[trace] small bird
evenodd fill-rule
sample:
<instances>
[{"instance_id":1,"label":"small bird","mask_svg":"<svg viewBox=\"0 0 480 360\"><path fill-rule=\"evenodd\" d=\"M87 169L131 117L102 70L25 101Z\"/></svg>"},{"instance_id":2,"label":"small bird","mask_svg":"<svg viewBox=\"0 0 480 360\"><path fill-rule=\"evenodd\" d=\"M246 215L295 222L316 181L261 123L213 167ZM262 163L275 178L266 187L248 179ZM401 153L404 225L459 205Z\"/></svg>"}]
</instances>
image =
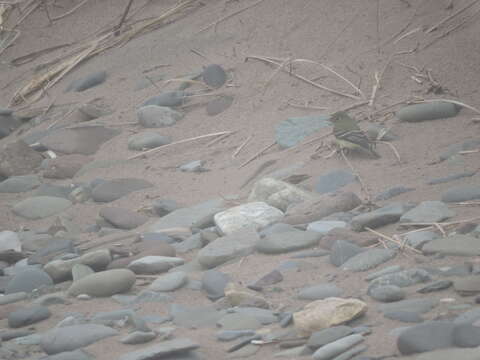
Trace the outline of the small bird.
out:
<instances>
[{"instance_id":1,"label":"small bird","mask_svg":"<svg viewBox=\"0 0 480 360\"><path fill-rule=\"evenodd\" d=\"M330 119L333 123L333 132L336 144L343 150L344 149L357 151L358 150L365 152L376 158L381 157L375 152L374 147L375 143L370 140L362 130L361 130L356 121L343 111L340 111L333 114Z\"/></svg>"}]
</instances>

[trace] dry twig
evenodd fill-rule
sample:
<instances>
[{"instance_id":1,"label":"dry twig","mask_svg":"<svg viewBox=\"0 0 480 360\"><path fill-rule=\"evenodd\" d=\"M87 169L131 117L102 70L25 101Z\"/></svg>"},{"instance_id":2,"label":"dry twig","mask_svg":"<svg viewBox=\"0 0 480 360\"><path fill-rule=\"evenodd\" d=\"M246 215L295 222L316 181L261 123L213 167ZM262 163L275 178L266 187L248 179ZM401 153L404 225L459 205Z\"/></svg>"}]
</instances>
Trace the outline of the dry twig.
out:
<instances>
[{"instance_id":1,"label":"dry twig","mask_svg":"<svg viewBox=\"0 0 480 360\"><path fill-rule=\"evenodd\" d=\"M238 147L232 155L232 158L235 158L246 145L250 142L253 137L253 135L251 135L239 146Z\"/></svg>"},{"instance_id":2,"label":"dry twig","mask_svg":"<svg viewBox=\"0 0 480 360\"><path fill-rule=\"evenodd\" d=\"M386 235L372 229L368 227L365 227L366 230L384 239L392 242L396 244L401 248L407 248L412 251L419 254L422 254L422 252L408 245L407 245L400 241L396 240L392 237Z\"/></svg>"},{"instance_id":3,"label":"dry twig","mask_svg":"<svg viewBox=\"0 0 480 360\"><path fill-rule=\"evenodd\" d=\"M385 141L378 140L375 142L379 143L384 144L390 147L395 155L396 158L399 164L401 164L401 160L399 152L397 150L394 145L389 142Z\"/></svg>"},{"instance_id":4,"label":"dry twig","mask_svg":"<svg viewBox=\"0 0 480 360\"><path fill-rule=\"evenodd\" d=\"M81 7L86 4L89 0L85 0L83 1L68 11L61 15L54 17L51 18L52 21L56 21L68 16L72 14Z\"/></svg>"},{"instance_id":5,"label":"dry twig","mask_svg":"<svg viewBox=\"0 0 480 360\"><path fill-rule=\"evenodd\" d=\"M459 9L457 11L450 15L446 17L428 29L426 31L427 34L430 33L435 30L446 22L474 5L480 1L478 0L474 0L474 1Z\"/></svg>"},{"instance_id":6,"label":"dry twig","mask_svg":"<svg viewBox=\"0 0 480 360\"><path fill-rule=\"evenodd\" d=\"M356 176L366 197L368 203L372 202L371 201L371 195L369 192L367 187L359 173L356 170L348 159L344 152L344 149L340 149L339 151L345 161L351 170L354 175Z\"/></svg>"},{"instance_id":7,"label":"dry twig","mask_svg":"<svg viewBox=\"0 0 480 360\"><path fill-rule=\"evenodd\" d=\"M258 152L253 156L239 166L239 168L241 168L245 166L259 157L264 153L275 145L276 145L276 142L274 142L268 145Z\"/></svg>"},{"instance_id":8,"label":"dry twig","mask_svg":"<svg viewBox=\"0 0 480 360\"><path fill-rule=\"evenodd\" d=\"M376 99L377 93L380 87L381 83L381 82L386 71L391 62L394 55L391 55L387 61L380 74L376 71L374 75L376 82L372 89L372 93L369 102L369 106L373 108Z\"/></svg>"}]
</instances>

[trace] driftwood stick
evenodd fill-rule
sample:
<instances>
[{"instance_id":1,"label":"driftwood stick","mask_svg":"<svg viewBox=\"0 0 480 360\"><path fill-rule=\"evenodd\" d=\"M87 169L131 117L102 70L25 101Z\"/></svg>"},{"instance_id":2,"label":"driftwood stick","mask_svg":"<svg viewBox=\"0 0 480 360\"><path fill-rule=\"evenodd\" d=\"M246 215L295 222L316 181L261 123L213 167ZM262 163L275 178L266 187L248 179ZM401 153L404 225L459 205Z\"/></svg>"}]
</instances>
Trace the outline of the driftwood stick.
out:
<instances>
[{"instance_id":1,"label":"driftwood stick","mask_svg":"<svg viewBox=\"0 0 480 360\"><path fill-rule=\"evenodd\" d=\"M232 133L232 131L222 131L224 132L219 132L207 134L190 138L185 139L174 142L152 149L145 151L133 156L130 157L126 160L132 160L152 153L159 152L165 149L165 148L180 144L202 139L215 136L221 136L230 133Z\"/></svg>"}]
</instances>

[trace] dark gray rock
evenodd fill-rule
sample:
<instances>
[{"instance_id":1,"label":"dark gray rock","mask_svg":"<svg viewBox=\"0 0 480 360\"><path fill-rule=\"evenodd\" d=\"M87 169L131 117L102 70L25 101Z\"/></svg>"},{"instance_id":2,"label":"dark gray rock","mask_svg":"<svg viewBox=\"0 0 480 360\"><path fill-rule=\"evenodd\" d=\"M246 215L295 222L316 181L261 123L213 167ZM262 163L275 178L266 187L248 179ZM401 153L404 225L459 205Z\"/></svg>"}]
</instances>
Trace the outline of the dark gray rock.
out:
<instances>
[{"instance_id":1,"label":"dark gray rock","mask_svg":"<svg viewBox=\"0 0 480 360\"><path fill-rule=\"evenodd\" d=\"M402 121L411 122L416 122L439 119L452 117L457 115L461 108L457 105L452 103L441 101L437 101L431 102L424 103L405 106L396 112L396 116Z\"/></svg>"},{"instance_id":2,"label":"dark gray rock","mask_svg":"<svg viewBox=\"0 0 480 360\"><path fill-rule=\"evenodd\" d=\"M459 294L468 296L473 295L477 295L480 291L480 275L473 275L457 278L453 283L455 289Z\"/></svg>"},{"instance_id":3,"label":"dark gray rock","mask_svg":"<svg viewBox=\"0 0 480 360\"><path fill-rule=\"evenodd\" d=\"M223 112L229 108L232 104L234 100L234 96L224 95L216 98L208 102L206 107L206 111L207 115L211 116L215 116Z\"/></svg>"},{"instance_id":4,"label":"dark gray rock","mask_svg":"<svg viewBox=\"0 0 480 360\"><path fill-rule=\"evenodd\" d=\"M453 282L454 281L448 280L438 280L421 288L417 290L418 293L422 293L423 294L432 292L439 291L446 289L452 286Z\"/></svg>"},{"instance_id":5,"label":"dark gray rock","mask_svg":"<svg viewBox=\"0 0 480 360\"><path fill-rule=\"evenodd\" d=\"M418 313L424 313L428 312L432 309L437 306L439 300L431 298L417 298L415 299L411 299L403 300L391 303L381 304L378 308L379 312L385 313L395 311L408 311Z\"/></svg>"},{"instance_id":6,"label":"dark gray rock","mask_svg":"<svg viewBox=\"0 0 480 360\"><path fill-rule=\"evenodd\" d=\"M205 84L216 89L222 87L227 80L227 76L224 69L220 65L216 64L212 64L205 67L203 71L202 77Z\"/></svg>"},{"instance_id":7,"label":"dark gray rock","mask_svg":"<svg viewBox=\"0 0 480 360\"><path fill-rule=\"evenodd\" d=\"M369 295L373 298L378 301L385 302L392 302L402 300L406 297L406 292L401 288L397 286L393 285L386 285L384 286L379 286L375 287L370 290Z\"/></svg>"},{"instance_id":8,"label":"dark gray rock","mask_svg":"<svg viewBox=\"0 0 480 360\"><path fill-rule=\"evenodd\" d=\"M460 202L469 201L473 200L480 199L480 186L476 185L461 185L449 189L442 194L442 201L449 203L450 202Z\"/></svg>"},{"instance_id":9,"label":"dark gray rock","mask_svg":"<svg viewBox=\"0 0 480 360\"><path fill-rule=\"evenodd\" d=\"M364 341L364 336L357 334L353 334L337 340L331 343L325 345L316 350L313 356L313 360L328 360L340 355L349 349L363 341Z\"/></svg>"},{"instance_id":10,"label":"dark gray rock","mask_svg":"<svg viewBox=\"0 0 480 360\"><path fill-rule=\"evenodd\" d=\"M405 237L407 245L411 246L416 249L422 249L423 247L426 243L439 237L440 236L436 233L432 231L418 231L406 235Z\"/></svg>"},{"instance_id":11,"label":"dark gray rock","mask_svg":"<svg viewBox=\"0 0 480 360\"><path fill-rule=\"evenodd\" d=\"M352 334L353 332L352 328L344 325L339 325L341 326L336 326L328 328L312 333L307 342L307 346L313 350L315 350L325 345Z\"/></svg>"},{"instance_id":12,"label":"dark gray rock","mask_svg":"<svg viewBox=\"0 0 480 360\"><path fill-rule=\"evenodd\" d=\"M97 86L101 84L106 80L107 76L106 71L99 71L90 74L82 78L77 79L70 83L66 90L68 92L70 91L81 92L93 87Z\"/></svg>"},{"instance_id":13,"label":"dark gray rock","mask_svg":"<svg viewBox=\"0 0 480 360\"><path fill-rule=\"evenodd\" d=\"M456 346L461 347L475 347L480 346L480 327L469 324L461 324L454 327L453 333L453 341Z\"/></svg>"},{"instance_id":14,"label":"dark gray rock","mask_svg":"<svg viewBox=\"0 0 480 360\"><path fill-rule=\"evenodd\" d=\"M254 282L246 286L249 288L256 291L260 291L265 287L273 285L283 281L283 276L280 271L276 270L274 270L266 274Z\"/></svg>"},{"instance_id":15,"label":"dark gray rock","mask_svg":"<svg viewBox=\"0 0 480 360\"><path fill-rule=\"evenodd\" d=\"M179 106L184 104L186 100L188 94L183 91L173 91L169 92L165 92L157 96L155 96L149 99L144 103L143 103L142 107L153 105L163 107L174 107Z\"/></svg>"},{"instance_id":16,"label":"dark gray rock","mask_svg":"<svg viewBox=\"0 0 480 360\"><path fill-rule=\"evenodd\" d=\"M476 171L468 171L470 172L466 172L450 175L445 177L437 178L427 181L427 185L432 185L444 183L456 180L467 177L471 177L477 173Z\"/></svg>"},{"instance_id":17,"label":"dark gray rock","mask_svg":"<svg viewBox=\"0 0 480 360\"><path fill-rule=\"evenodd\" d=\"M315 183L314 188L316 192L321 194L334 192L343 187L356 181L356 176L349 170L340 169L338 170L333 170L326 174L319 177Z\"/></svg>"},{"instance_id":18,"label":"dark gray rock","mask_svg":"<svg viewBox=\"0 0 480 360\"><path fill-rule=\"evenodd\" d=\"M449 218L455 216L455 212L449 209L447 205L440 201L424 201L414 208L402 215L399 221L403 223L434 222L440 222Z\"/></svg>"},{"instance_id":19,"label":"dark gray rock","mask_svg":"<svg viewBox=\"0 0 480 360\"><path fill-rule=\"evenodd\" d=\"M167 136L162 135L158 133L154 132L145 131L131 136L128 140L128 149L137 151L141 151L154 148L165 145L171 143L171 138Z\"/></svg>"},{"instance_id":20,"label":"dark gray rock","mask_svg":"<svg viewBox=\"0 0 480 360\"><path fill-rule=\"evenodd\" d=\"M342 264L342 269L345 270L358 272L359 271L365 271L373 268L388 261L396 256L396 251L388 249L370 249L360 253L350 258Z\"/></svg>"},{"instance_id":21,"label":"dark gray rock","mask_svg":"<svg viewBox=\"0 0 480 360\"><path fill-rule=\"evenodd\" d=\"M378 194L374 199L376 201L384 201L392 198L401 194L415 190L415 188L411 188L403 186L397 186L390 188Z\"/></svg>"},{"instance_id":22,"label":"dark gray rock","mask_svg":"<svg viewBox=\"0 0 480 360\"><path fill-rule=\"evenodd\" d=\"M165 106L149 105L141 107L137 111L137 115L138 121L140 125L146 128L159 128L171 126L175 124L178 120L182 119L184 115L177 111L173 110Z\"/></svg>"},{"instance_id":23,"label":"dark gray rock","mask_svg":"<svg viewBox=\"0 0 480 360\"><path fill-rule=\"evenodd\" d=\"M9 314L8 319L8 323L11 328L16 328L25 326L33 324L49 318L51 314L50 310L44 306L31 306L31 307L19 309Z\"/></svg>"},{"instance_id":24,"label":"dark gray rock","mask_svg":"<svg viewBox=\"0 0 480 360\"><path fill-rule=\"evenodd\" d=\"M472 236L466 235L451 235L446 237L434 240L427 243L421 248L424 254L437 254L460 256L476 256L480 255L480 241L476 238Z\"/></svg>"},{"instance_id":25,"label":"dark gray rock","mask_svg":"<svg viewBox=\"0 0 480 360\"><path fill-rule=\"evenodd\" d=\"M178 358L174 355L185 353L191 350L193 350L199 347L199 345L186 338L178 338L171 340L167 340L151 346L142 349L127 353L119 358L119 360L144 360L166 358Z\"/></svg>"},{"instance_id":26,"label":"dark gray rock","mask_svg":"<svg viewBox=\"0 0 480 360\"><path fill-rule=\"evenodd\" d=\"M397 346L402 355L407 355L429 351L437 349L446 348L450 347L454 345L453 336L455 326L453 323L445 321L435 321L427 323L413 326L403 331L397 339Z\"/></svg>"},{"instance_id":27,"label":"dark gray rock","mask_svg":"<svg viewBox=\"0 0 480 360\"><path fill-rule=\"evenodd\" d=\"M45 218L62 212L71 206L72 202L69 200L57 197L42 196L38 196L25 199L14 205L12 211L17 215L23 217L27 219L34 220Z\"/></svg>"},{"instance_id":28,"label":"dark gray rock","mask_svg":"<svg viewBox=\"0 0 480 360\"><path fill-rule=\"evenodd\" d=\"M472 324L480 320L480 308L474 308L474 309L467 311L466 312L461 314L454 319L454 323L457 324Z\"/></svg>"},{"instance_id":29,"label":"dark gray rock","mask_svg":"<svg viewBox=\"0 0 480 360\"><path fill-rule=\"evenodd\" d=\"M119 179L115 179L104 182L93 188L92 195L93 200L97 202L110 202L118 199L132 192L141 190L149 188L153 186L152 184L142 179L130 178L123 178Z\"/></svg>"},{"instance_id":30,"label":"dark gray rock","mask_svg":"<svg viewBox=\"0 0 480 360\"><path fill-rule=\"evenodd\" d=\"M235 313L228 313L223 316L217 321L217 325L223 329L228 330L255 330L259 329L262 325L256 318L250 315L242 313L243 314Z\"/></svg>"},{"instance_id":31,"label":"dark gray rock","mask_svg":"<svg viewBox=\"0 0 480 360\"><path fill-rule=\"evenodd\" d=\"M312 300L310 301L324 299L330 297L339 297L343 292L343 290L334 284L326 283L307 287L300 289L298 294L298 298L302 300Z\"/></svg>"},{"instance_id":32,"label":"dark gray rock","mask_svg":"<svg viewBox=\"0 0 480 360\"><path fill-rule=\"evenodd\" d=\"M169 311L170 315L173 319L174 324L178 326L194 328L207 327L211 327L215 326L217 322L226 312L218 311L212 306L188 307L177 304L170 304Z\"/></svg>"},{"instance_id":33,"label":"dark gray rock","mask_svg":"<svg viewBox=\"0 0 480 360\"><path fill-rule=\"evenodd\" d=\"M316 246L323 234L311 231L294 231L290 232L274 233L266 236L258 241L255 246L256 250L262 253L269 254L274 254L290 252Z\"/></svg>"},{"instance_id":34,"label":"dark gray rock","mask_svg":"<svg viewBox=\"0 0 480 360\"><path fill-rule=\"evenodd\" d=\"M271 310L255 307L248 306L244 307L243 306L227 310L229 311L233 311L234 313L246 315L256 318L262 325L267 325L272 324L278 322L279 319L275 312Z\"/></svg>"},{"instance_id":35,"label":"dark gray rock","mask_svg":"<svg viewBox=\"0 0 480 360\"><path fill-rule=\"evenodd\" d=\"M222 341L231 341L237 339L241 337L251 336L255 335L255 331L251 330L222 330L218 332L217 332L216 336L217 340Z\"/></svg>"},{"instance_id":36,"label":"dark gray rock","mask_svg":"<svg viewBox=\"0 0 480 360\"><path fill-rule=\"evenodd\" d=\"M308 117L297 117L289 118L280 122L276 127L275 132L275 138L278 145L283 148L288 148L294 146L300 142L305 138L323 128L330 127L329 116L310 116Z\"/></svg>"},{"instance_id":37,"label":"dark gray rock","mask_svg":"<svg viewBox=\"0 0 480 360\"><path fill-rule=\"evenodd\" d=\"M217 270L209 270L203 273L202 280L202 288L206 293L207 296L210 300L215 301L225 296L224 290L227 283L231 281L230 276Z\"/></svg>"},{"instance_id":38,"label":"dark gray rock","mask_svg":"<svg viewBox=\"0 0 480 360\"><path fill-rule=\"evenodd\" d=\"M19 193L29 191L41 185L40 178L36 175L23 175L21 176L14 176L7 179L1 182L0 183L0 193Z\"/></svg>"},{"instance_id":39,"label":"dark gray rock","mask_svg":"<svg viewBox=\"0 0 480 360\"><path fill-rule=\"evenodd\" d=\"M34 191L33 195L36 196L42 196L57 197L67 199L69 198L69 194L73 191L73 187L69 186L58 185L52 184L42 184Z\"/></svg>"},{"instance_id":40,"label":"dark gray rock","mask_svg":"<svg viewBox=\"0 0 480 360\"><path fill-rule=\"evenodd\" d=\"M338 240L334 242L334 243L331 249L330 258L330 263L338 267L342 266L344 263L354 256L359 254L365 250L350 242L342 240Z\"/></svg>"},{"instance_id":41,"label":"dark gray rock","mask_svg":"<svg viewBox=\"0 0 480 360\"><path fill-rule=\"evenodd\" d=\"M11 294L19 292L24 292L29 293L36 289L40 288L43 286L53 286L53 281L47 273L42 270L38 269L27 269L14 276L9 282L5 290L5 294Z\"/></svg>"},{"instance_id":42,"label":"dark gray rock","mask_svg":"<svg viewBox=\"0 0 480 360\"><path fill-rule=\"evenodd\" d=\"M417 268L410 269L383 275L371 281L369 288L367 292L369 293L371 289L377 286L394 285L401 287L406 287L421 283L425 283L432 280L431 276L426 270Z\"/></svg>"},{"instance_id":43,"label":"dark gray rock","mask_svg":"<svg viewBox=\"0 0 480 360\"><path fill-rule=\"evenodd\" d=\"M358 215L353 218L350 225L352 230L357 231L362 231L367 227L371 228L375 228L387 225L399 221L403 214L413 208L413 204L407 203L393 203L388 205L370 212L368 213Z\"/></svg>"},{"instance_id":44,"label":"dark gray rock","mask_svg":"<svg viewBox=\"0 0 480 360\"><path fill-rule=\"evenodd\" d=\"M0 155L0 179L3 180L8 177L20 175L26 175L34 173L34 170L38 168L43 160L43 157L40 153L30 148L25 142L21 141L12 142L5 145L1 148Z\"/></svg>"},{"instance_id":45,"label":"dark gray rock","mask_svg":"<svg viewBox=\"0 0 480 360\"><path fill-rule=\"evenodd\" d=\"M149 219L148 217L137 212L122 208L116 207L104 207L100 209L99 215L109 223L113 225L114 227L126 230L130 230L140 226L147 222Z\"/></svg>"},{"instance_id":46,"label":"dark gray rock","mask_svg":"<svg viewBox=\"0 0 480 360\"><path fill-rule=\"evenodd\" d=\"M378 271L368 274L365 279L366 281L370 281L375 279L384 275L395 273L402 271L403 271L403 267L399 265L393 265L384 268Z\"/></svg>"},{"instance_id":47,"label":"dark gray rock","mask_svg":"<svg viewBox=\"0 0 480 360\"><path fill-rule=\"evenodd\" d=\"M394 310L390 311L384 312L384 317L389 319L403 322L408 323L419 323L423 322L424 319L416 312L407 311L403 310Z\"/></svg>"}]
</instances>

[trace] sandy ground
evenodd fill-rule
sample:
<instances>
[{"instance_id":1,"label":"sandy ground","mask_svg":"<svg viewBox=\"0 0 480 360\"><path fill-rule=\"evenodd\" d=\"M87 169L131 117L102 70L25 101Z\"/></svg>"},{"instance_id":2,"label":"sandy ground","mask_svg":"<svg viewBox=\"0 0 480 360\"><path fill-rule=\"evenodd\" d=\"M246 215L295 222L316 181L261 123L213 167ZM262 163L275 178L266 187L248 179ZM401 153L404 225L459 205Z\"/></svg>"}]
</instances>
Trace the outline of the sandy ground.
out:
<instances>
[{"instance_id":1,"label":"sandy ground","mask_svg":"<svg viewBox=\"0 0 480 360\"><path fill-rule=\"evenodd\" d=\"M398 201L438 200L445 189L457 184L478 184L479 175L439 185L427 185L426 180L480 168L479 153L467 154L453 162L434 163L448 145L478 138L480 123L472 120L479 115L464 108L456 118L417 123L400 123L392 113L400 102L414 97L454 99L479 108L478 90L479 42L480 23L477 17L442 37L443 33L476 13L478 6L468 9L428 34L424 31L469 2L465 1L416 0L379 2L370 0L347 1L329 0L266 0L203 31L206 26L249 5L255 1L204 0L201 6L194 7L161 28L106 51L80 64L62 78L36 106L71 104L69 108L100 97L116 111L100 121L123 132L108 142L94 155L95 159L125 159L136 153L127 150L127 138L142 128L130 123L136 121L135 108L148 98L179 84L162 82L135 92L135 84L145 76L163 75L167 81L200 71L202 67L215 62L228 70L229 82L220 91L235 97L233 106L213 118L206 114L203 96L192 99L198 105L185 108L186 116L174 126L158 130L175 141L220 131L237 131L231 136L210 146L206 140L182 144L113 168L95 170L73 180L78 183L100 178L140 177L152 182L156 187L135 193L114 202L115 206L138 209L157 198L174 199L182 205L191 205L207 199L235 194L245 198L251 186L239 191L240 186L265 160L277 160L272 171L299 162L305 162L299 173L311 176L304 184L311 188L317 177L335 169L348 168L341 157L322 158L330 151L324 147L313 157L321 142L300 146L288 151L273 147L258 159L241 168L243 163L273 141L276 123L289 117L332 113L361 101L333 94L310 85L284 73L275 73L274 68L248 56L267 56L285 59L308 59L325 64L353 82L370 99L376 74L382 74L374 106L361 106L350 111L364 126L369 122L383 123L399 137L394 144L400 155L400 163L387 145L378 145L381 160L353 157L351 162L373 195L398 184L417 189L397 197ZM69 16L49 24L45 11L37 9L19 26L20 36L0 57L0 106L7 107L14 93L34 76L36 67L69 52L68 47L37 57L32 62L16 67L9 64L15 58L59 44L74 43L87 39L118 22L127 1L103 0L90 2ZM287 276L282 285L284 292L268 294L269 300L278 307L300 305L292 296L298 288L324 279L326 274L335 273L340 287L348 288L349 296L363 296L375 308L365 293L364 274L341 273L323 258L307 260L316 268ZM389 355L396 351L393 340L384 334L400 324L383 318L373 309L361 323L375 324L375 331L368 339L369 355ZM246 282L274 268L289 255L271 257L251 255L243 263L222 267L237 281ZM2 195L0 199L0 230L17 230L23 227L40 230L50 226L53 218L29 222L12 214L11 206L29 194ZM295 62L290 70L342 92L353 93L350 86L315 63ZM54 306L55 316L35 327L39 330L50 327L62 318L65 311L95 312L121 307L107 299L85 303L75 300L68 307ZM209 359L224 359L226 345L214 341L213 330L178 330L176 334L189 336L201 344L201 352ZM133 3L128 22L160 15L175 5L176 1L137 1ZM108 78L104 84L81 93L64 93L69 82L100 70L107 70ZM88 347L101 360L114 359L135 347L119 344L115 338ZM95 223L100 206L92 203L77 204L66 212L82 227ZM190 290L180 290L174 294L175 303L208 304L206 297ZM432 260L428 258L399 256L388 264L401 263L408 265L420 261L435 264L462 263L464 259ZM181 173L175 167L196 159L205 160L209 172ZM445 92L439 95L430 93L431 83L423 78L421 84L412 78L415 68L424 74L428 71ZM50 16L57 16L81 2L66 0L49 5ZM47 120L34 129L47 129L54 121L67 126L79 121L77 112L67 117ZM478 207L456 208L457 220L478 216ZM157 305L140 309L142 314L165 314L166 306ZM271 359L274 348L272 344L261 349L253 358ZM231 155L252 134L252 140L235 158ZM0 139L2 146L26 133ZM295 107L291 103L326 108L322 110ZM434 296L459 298L453 293L445 291ZM398 230L392 226L381 230L391 234ZM353 188L363 197L360 186ZM473 300L458 298L459 303Z\"/></svg>"}]
</instances>

